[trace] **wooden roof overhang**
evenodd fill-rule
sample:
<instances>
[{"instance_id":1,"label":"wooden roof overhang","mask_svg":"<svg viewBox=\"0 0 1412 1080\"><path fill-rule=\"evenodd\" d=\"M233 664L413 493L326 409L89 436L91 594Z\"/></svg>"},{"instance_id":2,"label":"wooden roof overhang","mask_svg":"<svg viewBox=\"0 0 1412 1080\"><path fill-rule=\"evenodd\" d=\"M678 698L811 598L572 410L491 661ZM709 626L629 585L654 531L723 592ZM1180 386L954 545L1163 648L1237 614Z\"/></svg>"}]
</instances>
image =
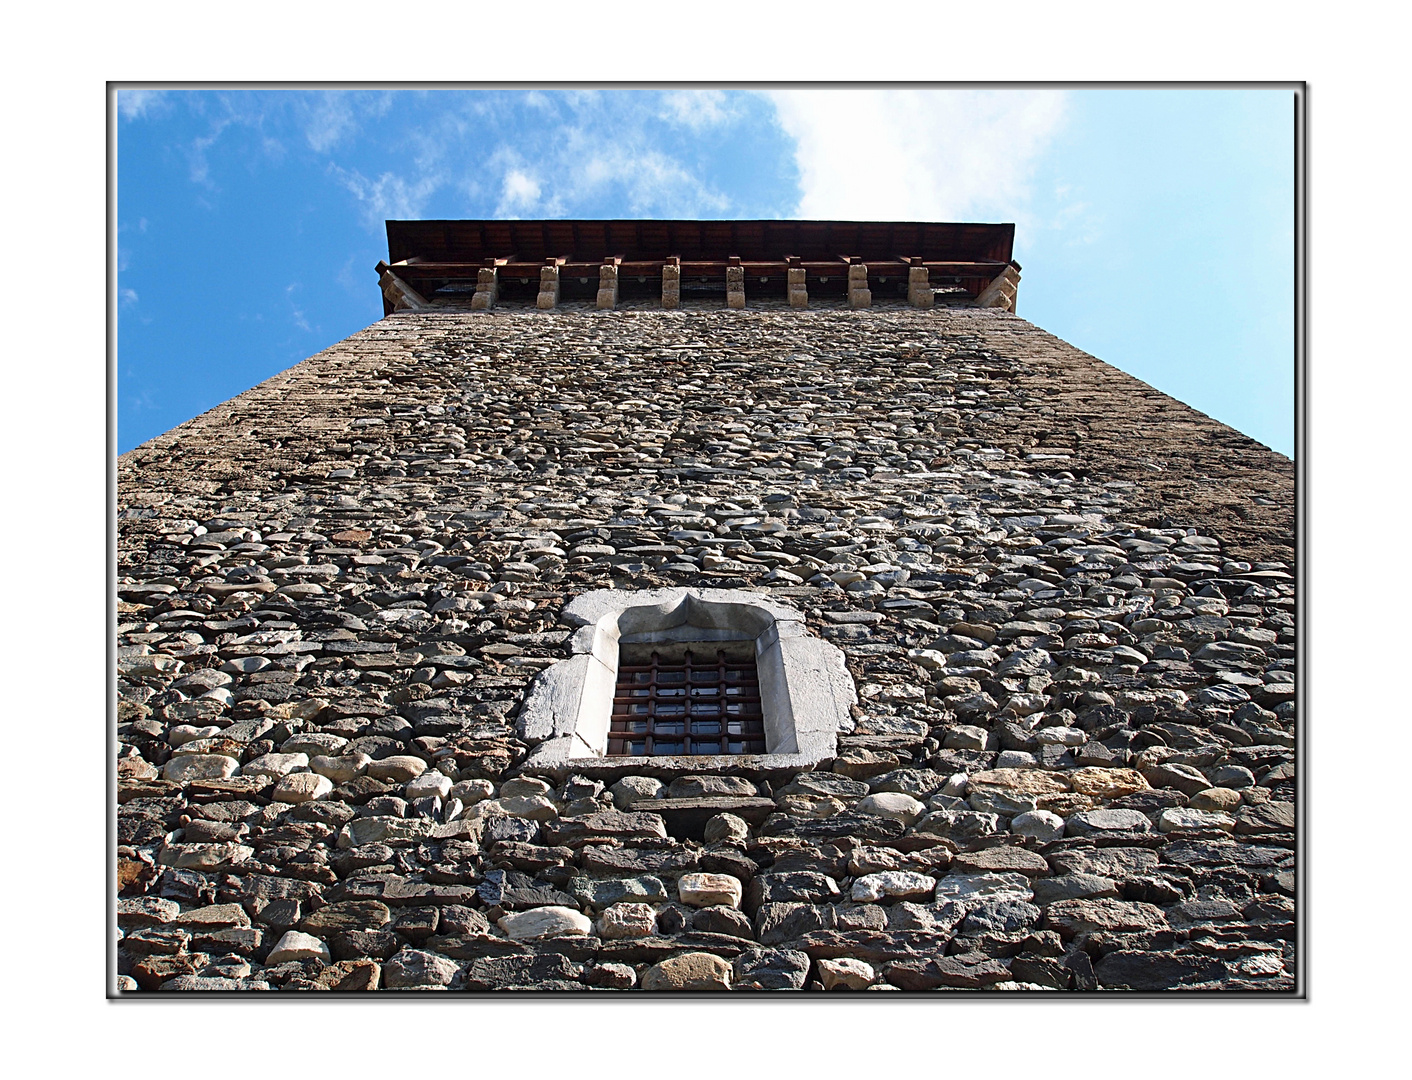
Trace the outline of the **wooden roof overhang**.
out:
<instances>
[{"instance_id":1,"label":"wooden roof overhang","mask_svg":"<svg viewBox=\"0 0 1412 1080\"><path fill-rule=\"evenodd\" d=\"M656 275L669 263L680 263L683 274L723 274L727 265L743 265L749 274L782 273L788 267L802 268L810 275L842 274L845 264L865 264L870 277L905 273L908 266L926 266L933 282L950 279L975 297L1012 262L1014 224L792 220L628 220L451 220L387 221L389 259L377 267L379 274L388 269L425 296L452 283L474 284L480 268L494 266L508 276L534 276L549 262L559 263L565 274L595 274L604 261L616 261L623 274Z\"/></svg>"}]
</instances>

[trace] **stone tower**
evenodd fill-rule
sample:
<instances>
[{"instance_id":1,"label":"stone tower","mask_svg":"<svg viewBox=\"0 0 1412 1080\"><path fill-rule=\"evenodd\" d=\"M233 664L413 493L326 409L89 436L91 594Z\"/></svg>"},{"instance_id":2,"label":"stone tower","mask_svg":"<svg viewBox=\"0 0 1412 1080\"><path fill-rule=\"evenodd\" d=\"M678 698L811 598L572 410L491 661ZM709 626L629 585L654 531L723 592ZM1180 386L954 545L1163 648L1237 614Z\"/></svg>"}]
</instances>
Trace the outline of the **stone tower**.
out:
<instances>
[{"instance_id":1,"label":"stone tower","mask_svg":"<svg viewBox=\"0 0 1412 1080\"><path fill-rule=\"evenodd\" d=\"M116 985L123 990L713 990L1296 991L1293 463L1018 318L1012 226L841 222L388 222L389 260L378 265L385 319L118 459Z\"/></svg>"}]
</instances>

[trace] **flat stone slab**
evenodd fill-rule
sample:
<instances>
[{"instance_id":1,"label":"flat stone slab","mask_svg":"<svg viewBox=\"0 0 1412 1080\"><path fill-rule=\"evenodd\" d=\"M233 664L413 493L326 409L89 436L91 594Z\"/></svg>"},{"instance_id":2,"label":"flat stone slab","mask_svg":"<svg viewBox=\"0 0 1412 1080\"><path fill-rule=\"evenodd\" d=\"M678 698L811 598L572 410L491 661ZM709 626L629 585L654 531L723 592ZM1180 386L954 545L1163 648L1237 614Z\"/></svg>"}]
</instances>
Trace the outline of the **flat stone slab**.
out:
<instances>
[{"instance_id":1,"label":"flat stone slab","mask_svg":"<svg viewBox=\"0 0 1412 1080\"><path fill-rule=\"evenodd\" d=\"M815 959L855 958L872 964L942 955L952 938L951 934L917 930L884 931L862 930L850 931L818 930L806 934L797 940L796 946Z\"/></svg>"},{"instance_id":2,"label":"flat stone slab","mask_svg":"<svg viewBox=\"0 0 1412 1080\"><path fill-rule=\"evenodd\" d=\"M655 799L637 801L629 805L629 811L653 813L661 816L670 834L680 838L702 839L707 821L719 813L732 813L753 825L760 825L777 807L773 800L759 797L711 797L701 798Z\"/></svg>"},{"instance_id":3,"label":"flat stone slab","mask_svg":"<svg viewBox=\"0 0 1412 1080\"><path fill-rule=\"evenodd\" d=\"M963 873L1004 873L1013 872L1023 874L1029 877L1044 876L1050 873L1049 862L1042 856L1019 846L999 846L956 855L952 867L955 871Z\"/></svg>"}]
</instances>

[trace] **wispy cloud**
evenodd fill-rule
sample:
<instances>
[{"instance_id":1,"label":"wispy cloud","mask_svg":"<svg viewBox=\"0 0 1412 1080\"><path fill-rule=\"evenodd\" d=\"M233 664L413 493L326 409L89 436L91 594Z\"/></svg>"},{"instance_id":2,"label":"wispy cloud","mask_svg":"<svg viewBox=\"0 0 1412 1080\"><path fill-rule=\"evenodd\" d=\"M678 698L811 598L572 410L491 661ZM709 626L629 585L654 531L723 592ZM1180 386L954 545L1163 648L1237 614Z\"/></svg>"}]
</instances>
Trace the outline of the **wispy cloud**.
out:
<instances>
[{"instance_id":1,"label":"wispy cloud","mask_svg":"<svg viewBox=\"0 0 1412 1080\"><path fill-rule=\"evenodd\" d=\"M316 152L323 153L333 148L356 127L353 103L347 96L335 93L324 93L313 100L306 119L304 133L309 146Z\"/></svg>"},{"instance_id":2,"label":"wispy cloud","mask_svg":"<svg viewBox=\"0 0 1412 1080\"><path fill-rule=\"evenodd\" d=\"M330 173L358 200L365 225L375 230L380 228L385 219L414 219L420 217L427 202L446 181L441 174L424 175L412 180L408 180L392 172L384 172L375 179L369 179L355 169L347 170L331 162L328 168Z\"/></svg>"},{"instance_id":3,"label":"wispy cloud","mask_svg":"<svg viewBox=\"0 0 1412 1080\"><path fill-rule=\"evenodd\" d=\"M217 188L210 175L210 164L207 151L219 141L222 134L231 122L227 117L214 122L209 133L193 140L187 151L188 173L190 180L194 183L212 189Z\"/></svg>"},{"instance_id":4,"label":"wispy cloud","mask_svg":"<svg viewBox=\"0 0 1412 1080\"><path fill-rule=\"evenodd\" d=\"M362 118L378 118L384 116L392 106L393 96L387 91L374 92L326 91L297 99L303 122L304 135L309 147L317 153L326 153L348 140L358 132Z\"/></svg>"},{"instance_id":5,"label":"wispy cloud","mask_svg":"<svg viewBox=\"0 0 1412 1080\"><path fill-rule=\"evenodd\" d=\"M719 90L688 90L667 92L663 95L659 117L667 122L696 130L728 124L738 116L738 112L731 106L730 100L725 93Z\"/></svg>"},{"instance_id":6,"label":"wispy cloud","mask_svg":"<svg viewBox=\"0 0 1412 1080\"><path fill-rule=\"evenodd\" d=\"M541 186L537 180L520 169L513 169L506 173L503 184L504 198L513 203L529 204L538 200L541 192Z\"/></svg>"},{"instance_id":7,"label":"wispy cloud","mask_svg":"<svg viewBox=\"0 0 1412 1080\"><path fill-rule=\"evenodd\" d=\"M283 115L291 100L274 92L223 91L212 95L195 92L182 93L181 99L194 116L204 119L207 125L205 134L195 137L185 148L189 180L211 192L219 192L220 184L212 172L210 153L229 133L249 132L254 145L265 158L277 161L284 156L285 146L276 133L282 128ZM247 163L256 157L248 147L243 154Z\"/></svg>"},{"instance_id":8,"label":"wispy cloud","mask_svg":"<svg viewBox=\"0 0 1412 1080\"><path fill-rule=\"evenodd\" d=\"M608 204L622 205L620 213L684 217L718 215L730 209L730 199L707 183L698 165L673 152L664 136L664 122L698 126L729 121L728 100L721 92L704 92L698 104L698 94L607 94L590 90L552 94L533 92L504 106L526 106L558 122L538 127L528 139L520 128L514 142L502 141L481 168L495 179L498 201L494 212L500 216L559 215Z\"/></svg>"},{"instance_id":9,"label":"wispy cloud","mask_svg":"<svg viewBox=\"0 0 1412 1080\"><path fill-rule=\"evenodd\" d=\"M136 393L129 393L126 399L128 409L133 412L156 409L158 404L150 387L137 388ZM127 375L131 378L134 374L130 368Z\"/></svg>"},{"instance_id":10,"label":"wispy cloud","mask_svg":"<svg viewBox=\"0 0 1412 1080\"><path fill-rule=\"evenodd\" d=\"M220 190L219 177L212 172L211 151L223 140L242 133L249 138L240 156L248 164L257 160L278 164L302 141L315 153L324 156L354 140L367 121L385 116L393 105L394 95L388 91L225 91L219 92L126 90L118 94L118 109L126 119L169 112L180 105L206 126L205 132L188 139L181 150L187 162L189 180L211 191Z\"/></svg>"},{"instance_id":11,"label":"wispy cloud","mask_svg":"<svg viewBox=\"0 0 1412 1080\"><path fill-rule=\"evenodd\" d=\"M137 292L130 288L121 288L119 291L119 302L122 307L133 307L139 302L139 296Z\"/></svg>"},{"instance_id":12,"label":"wispy cloud","mask_svg":"<svg viewBox=\"0 0 1412 1080\"><path fill-rule=\"evenodd\" d=\"M627 198L629 212L636 215L659 212L688 216L725 212L731 205L727 197L712 190L683 163L642 141L635 145L622 146L616 140L589 138L572 140L582 145L583 180L587 193L597 194L611 187L621 187Z\"/></svg>"},{"instance_id":13,"label":"wispy cloud","mask_svg":"<svg viewBox=\"0 0 1412 1080\"><path fill-rule=\"evenodd\" d=\"M312 328L307 319L305 312L295 299L295 294L302 286L298 283L292 283L286 287L285 294L291 310L291 320L297 328L305 332L312 332Z\"/></svg>"},{"instance_id":14,"label":"wispy cloud","mask_svg":"<svg viewBox=\"0 0 1412 1080\"><path fill-rule=\"evenodd\" d=\"M302 153L323 156L327 175L354 197L364 227L378 231L385 218L418 218L431 209L443 215L551 216L610 213L655 216L723 216L735 205L710 179L713 158L703 147L726 136L753 95L708 89L685 91L536 90L527 92L385 91L222 91L213 93L129 91L119 103L126 115L138 116L158 108L186 110L196 123L178 146L191 182L206 190L197 202L213 208L230 164L281 166Z\"/></svg>"},{"instance_id":15,"label":"wispy cloud","mask_svg":"<svg viewBox=\"0 0 1412 1080\"><path fill-rule=\"evenodd\" d=\"M996 215L1015 220L1029 201L1035 162L1060 132L1066 118L1065 95L1059 90L780 90L770 94L785 132L795 140L802 193L796 211L800 217L913 220L955 220Z\"/></svg>"},{"instance_id":16,"label":"wispy cloud","mask_svg":"<svg viewBox=\"0 0 1412 1080\"><path fill-rule=\"evenodd\" d=\"M116 92L116 104L119 115L122 119L131 121L142 118L150 114L156 115L166 112L170 106L167 91L152 89L123 89Z\"/></svg>"},{"instance_id":17,"label":"wispy cloud","mask_svg":"<svg viewBox=\"0 0 1412 1080\"><path fill-rule=\"evenodd\" d=\"M520 217L536 211L553 217L556 210L543 202L544 188L535 169L510 148L502 147L492 155L487 165L491 173L500 175L500 202L496 202L496 217Z\"/></svg>"},{"instance_id":18,"label":"wispy cloud","mask_svg":"<svg viewBox=\"0 0 1412 1080\"><path fill-rule=\"evenodd\" d=\"M116 256L116 268L120 273L130 268L132 257L132 248L119 241ZM125 233L135 231L140 234L144 234L148 231L149 222L146 217L141 217L135 225L129 222L118 222L117 231L120 237Z\"/></svg>"}]
</instances>

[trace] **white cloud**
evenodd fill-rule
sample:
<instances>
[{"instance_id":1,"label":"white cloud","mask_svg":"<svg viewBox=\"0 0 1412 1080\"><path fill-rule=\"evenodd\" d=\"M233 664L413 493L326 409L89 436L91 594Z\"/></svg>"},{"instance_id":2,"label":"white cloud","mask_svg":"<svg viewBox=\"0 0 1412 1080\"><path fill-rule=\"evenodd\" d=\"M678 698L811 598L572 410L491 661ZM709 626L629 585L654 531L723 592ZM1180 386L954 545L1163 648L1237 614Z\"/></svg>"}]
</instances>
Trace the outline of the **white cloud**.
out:
<instances>
[{"instance_id":1,"label":"white cloud","mask_svg":"<svg viewBox=\"0 0 1412 1080\"><path fill-rule=\"evenodd\" d=\"M188 153L189 176L191 181L214 190L216 186L210 177L210 165L206 151L218 142L222 134L232 121L225 118L213 121L211 133L207 136L197 137L192 143Z\"/></svg>"},{"instance_id":2,"label":"white cloud","mask_svg":"<svg viewBox=\"0 0 1412 1080\"><path fill-rule=\"evenodd\" d=\"M604 201L621 203L624 216L692 217L722 214L730 208L730 200L714 190L689 167L659 147L662 97L621 98L583 91L534 102L536 109L559 107L570 117L565 123L539 132L531 144L501 145L480 168L498 179L499 202L495 209L496 216L561 216Z\"/></svg>"},{"instance_id":3,"label":"white cloud","mask_svg":"<svg viewBox=\"0 0 1412 1080\"><path fill-rule=\"evenodd\" d=\"M299 283L292 283L286 287L286 298L290 305L291 311L291 321L300 329L305 332L313 332L304 311L295 301L294 294L301 287Z\"/></svg>"},{"instance_id":4,"label":"white cloud","mask_svg":"<svg viewBox=\"0 0 1412 1080\"><path fill-rule=\"evenodd\" d=\"M137 292L130 288L123 288L119 290L119 300L121 305L125 307L130 307L136 305L140 299Z\"/></svg>"},{"instance_id":5,"label":"white cloud","mask_svg":"<svg viewBox=\"0 0 1412 1080\"><path fill-rule=\"evenodd\" d=\"M305 121L305 137L311 149L318 153L323 153L331 149L355 128L354 108L348 95L336 92L325 92L316 98Z\"/></svg>"},{"instance_id":6,"label":"white cloud","mask_svg":"<svg viewBox=\"0 0 1412 1080\"><path fill-rule=\"evenodd\" d=\"M129 269L132 259L132 248L124 246L120 243L117 248L116 259L116 269L120 272ZM135 226L130 223L119 222L117 229L119 235L135 230L142 235L148 231L149 222L146 217L140 217Z\"/></svg>"},{"instance_id":7,"label":"white cloud","mask_svg":"<svg viewBox=\"0 0 1412 1080\"><path fill-rule=\"evenodd\" d=\"M355 170L345 170L331 163L328 170L361 204L365 224L375 230L380 229L385 219L415 219L420 217L424 206L430 198L445 182L441 174L425 175L409 181L391 172L382 173L377 179L371 180Z\"/></svg>"},{"instance_id":8,"label":"white cloud","mask_svg":"<svg viewBox=\"0 0 1412 1080\"><path fill-rule=\"evenodd\" d=\"M209 97L199 94L185 94L183 100L195 116L209 118L209 133L193 139L187 151L190 180L214 192L221 188L212 175L207 152L221 140L227 131L237 132L248 128L260 142L261 149L266 156L276 160L283 156L284 148L279 139L271 135L268 128L275 126L287 100L274 92L249 92L232 91L217 93Z\"/></svg>"},{"instance_id":9,"label":"white cloud","mask_svg":"<svg viewBox=\"0 0 1412 1080\"><path fill-rule=\"evenodd\" d=\"M1034 163L1062 129L1066 110L1063 91L1006 90L781 90L769 93L783 129L795 140L802 195L795 212L801 217L876 220L963 220L989 217L1018 220L1029 202Z\"/></svg>"},{"instance_id":10,"label":"white cloud","mask_svg":"<svg viewBox=\"0 0 1412 1080\"><path fill-rule=\"evenodd\" d=\"M168 104L167 91L150 89L123 89L116 92L116 103L119 114L123 120L139 119L150 113L157 114L165 110Z\"/></svg>"},{"instance_id":11,"label":"white cloud","mask_svg":"<svg viewBox=\"0 0 1412 1080\"><path fill-rule=\"evenodd\" d=\"M496 209L496 217L511 217L532 209L540 200L542 188L540 182L523 168L512 166L507 169L502 179L501 198Z\"/></svg>"},{"instance_id":12,"label":"white cloud","mask_svg":"<svg viewBox=\"0 0 1412 1080\"><path fill-rule=\"evenodd\" d=\"M569 139L567 152L571 159L581 163L574 172L576 194L596 196L609 186L621 185L631 215L663 214L669 216L694 217L706 212L724 212L730 204L726 198L710 189L678 161L636 139L626 145L617 138L573 132Z\"/></svg>"},{"instance_id":13,"label":"white cloud","mask_svg":"<svg viewBox=\"0 0 1412 1080\"><path fill-rule=\"evenodd\" d=\"M326 158L328 175L355 197L363 223L374 232L389 218L416 219L430 211L527 217L592 216L605 212L662 217L722 216L731 213L733 201L711 185L695 136L712 126L714 135L740 121L739 95L715 90L611 92L580 90L482 93L329 91L292 94L276 91L173 95L165 108L183 105L200 124L182 145L190 179L214 199L233 154L220 152L234 135L265 164L278 166L304 146ZM377 168L354 167L343 154L356 139L370 142ZM404 108L409 121L392 132L371 118L390 115ZM458 206L446 206L453 182ZM132 109L156 107L134 101Z\"/></svg>"},{"instance_id":14,"label":"white cloud","mask_svg":"<svg viewBox=\"0 0 1412 1080\"><path fill-rule=\"evenodd\" d=\"M300 99L304 116L304 134L309 146L317 153L327 152L357 132L360 114L381 118L392 106L392 95L388 92L369 93L334 90Z\"/></svg>"},{"instance_id":15,"label":"white cloud","mask_svg":"<svg viewBox=\"0 0 1412 1080\"><path fill-rule=\"evenodd\" d=\"M692 90L688 91L671 91L664 94L662 100L662 109L658 116L667 122L697 130L726 124L735 118L736 114L730 107L726 94L719 90Z\"/></svg>"},{"instance_id":16,"label":"white cloud","mask_svg":"<svg viewBox=\"0 0 1412 1080\"><path fill-rule=\"evenodd\" d=\"M215 192L220 189L207 153L229 133L247 132L258 144L263 158L276 165L288 154L285 138L296 144L301 135L312 151L326 154L358 133L363 118L384 116L392 106L393 94L385 91L333 91L293 94L281 91L229 91L211 95L193 94L160 99L163 110L181 100L194 116L208 119L208 133L191 140L186 149L190 180ZM158 107L154 99L143 98L126 106L120 96L119 106L151 112Z\"/></svg>"}]
</instances>

